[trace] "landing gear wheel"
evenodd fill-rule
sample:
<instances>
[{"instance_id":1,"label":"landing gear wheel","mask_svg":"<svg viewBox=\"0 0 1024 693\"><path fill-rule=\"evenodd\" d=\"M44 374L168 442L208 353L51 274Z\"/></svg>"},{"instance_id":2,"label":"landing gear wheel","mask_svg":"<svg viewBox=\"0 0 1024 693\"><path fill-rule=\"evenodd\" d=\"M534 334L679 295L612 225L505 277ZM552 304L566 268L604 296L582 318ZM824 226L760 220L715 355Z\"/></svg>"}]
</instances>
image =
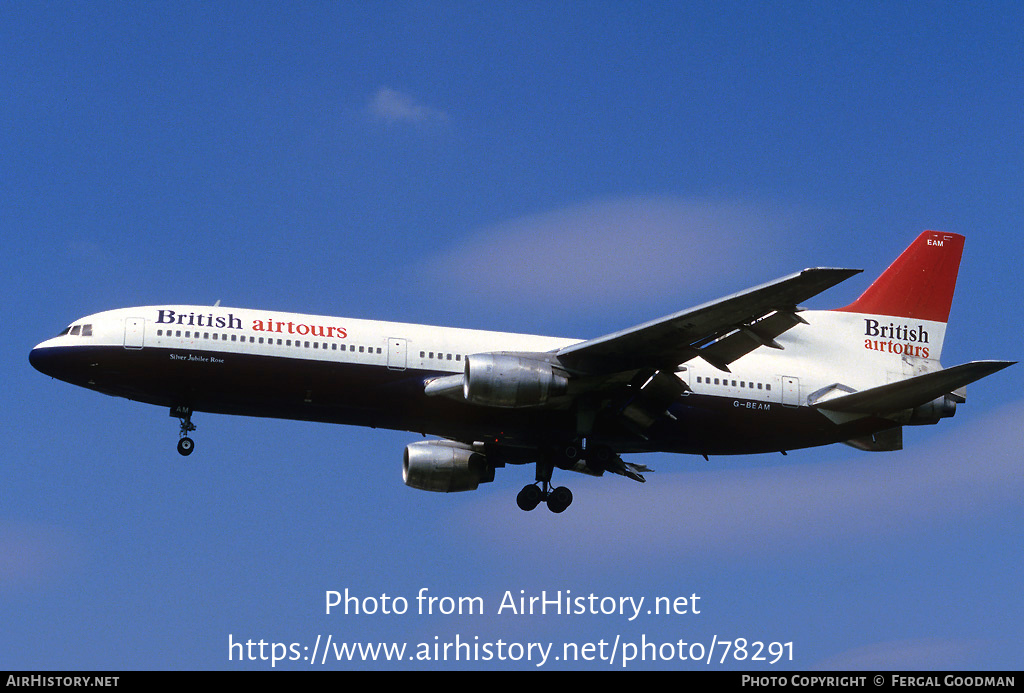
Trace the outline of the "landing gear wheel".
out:
<instances>
[{"instance_id":1,"label":"landing gear wheel","mask_svg":"<svg viewBox=\"0 0 1024 693\"><path fill-rule=\"evenodd\" d=\"M542 501L547 503L550 512L559 513L565 511L572 502L573 496L570 490L565 487L551 488L551 477L555 465L553 461L570 457L580 449L573 444L565 448L549 450L537 461L536 476L536 482L524 487L517 496L517 504L523 511L530 511L537 507Z\"/></svg>"},{"instance_id":2,"label":"landing gear wheel","mask_svg":"<svg viewBox=\"0 0 1024 693\"><path fill-rule=\"evenodd\" d=\"M194 451L194 443L192 439L186 436L186 437L181 437L177 445L178 452L183 456L188 456Z\"/></svg>"},{"instance_id":3,"label":"landing gear wheel","mask_svg":"<svg viewBox=\"0 0 1024 693\"><path fill-rule=\"evenodd\" d=\"M561 513L572 503L573 497L571 491L566 487L558 487L549 492L547 499L547 504L550 511L554 513Z\"/></svg>"},{"instance_id":4,"label":"landing gear wheel","mask_svg":"<svg viewBox=\"0 0 1024 693\"><path fill-rule=\"evenodd\" d=\"M529 484L523 488L517 496L517 504L523 511L530 511L537 507L542 500L544 495L541 489L536 484Z\"/></svg>"},{"instance_id":5,"label":"landing gear wheel","mask_svg":"<svg viewBox=\"0 0 1024 693\"><path fill-rule=\"evenodd\" d=\"M176 448L181 456L188 456L194 451L194 442L187 434L197 429L191 421L192 409L184 406L176 406L171 408L171 416L179 419L180 423L179 441Z\"/></svg>"}]
</instances>

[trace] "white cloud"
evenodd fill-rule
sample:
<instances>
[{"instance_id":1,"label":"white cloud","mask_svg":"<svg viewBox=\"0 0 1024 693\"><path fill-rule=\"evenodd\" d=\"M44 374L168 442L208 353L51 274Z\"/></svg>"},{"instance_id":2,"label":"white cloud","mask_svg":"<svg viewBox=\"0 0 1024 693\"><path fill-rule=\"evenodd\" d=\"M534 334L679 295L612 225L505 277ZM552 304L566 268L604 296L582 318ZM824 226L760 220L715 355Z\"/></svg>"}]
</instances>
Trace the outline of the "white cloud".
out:
<instances>
[{"instance_id":1,"label":"white cloud","mask_svg":"<svg viewBox=\"0 0 1024 693\"><path fill-rule=\"evenodd\" d=\"M425 105L414 97L386 86L382 86L375 93L368 106L369 113L375 118L391 123L405 123L442 122L447 120L448 116L444 111Z\"/></svg>"},{"instance_id":2,"label":"white cloud","mask_svg":"<svg viewBox=\"0 0 1024 693\"><path fill-rule=\"evenodd\" d=\"M795 213L744 202L639 196L620 199L599 200L527 216L480 230L470 238L422 263L420 272L429 284L453 289L473 287L469 297L488 302L513 296L524 305L598 303L605 307L617 307L650 300L651 296L691 296L697 301L694 290L710 281L719 286L726 277L739 290L774 278L774 266L786 260L778 255L780 239L799 216Z\"/></svg>"},{"instance_id":3,"label":"white cloud","mask_svg":"<svg viewBox=\"0 0 1024 693\"><path fill-rule=\"evenodd\" d=\"M71 537L62 528L36 523L10 521L0 523L0 587L7 588L35 586L61 576L78 552Z\"/></svg>"}]
</instances>

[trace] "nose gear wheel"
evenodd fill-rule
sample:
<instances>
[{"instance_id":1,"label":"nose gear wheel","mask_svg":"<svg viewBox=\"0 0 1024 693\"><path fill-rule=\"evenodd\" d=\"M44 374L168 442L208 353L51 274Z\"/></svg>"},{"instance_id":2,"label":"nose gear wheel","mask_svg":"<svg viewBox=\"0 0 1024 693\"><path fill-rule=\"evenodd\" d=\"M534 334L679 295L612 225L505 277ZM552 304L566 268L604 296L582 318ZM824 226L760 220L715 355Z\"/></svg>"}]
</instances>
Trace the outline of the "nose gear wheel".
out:
<instances>
[{"instance_id":1,"label":"nose gear wheel","mask_svg":"<svg viewBox=\"0 0 1024 693\"><path fill-rule=\"evenodd\" d=\"M179 440L177 444L177 451L183 456L189 456L194 450L195 445L193 440L187 435L197 428L191 421L192 409L185 407L171 407L171 416L178 418L180 422Z\"/></svg>"}]
</instances>

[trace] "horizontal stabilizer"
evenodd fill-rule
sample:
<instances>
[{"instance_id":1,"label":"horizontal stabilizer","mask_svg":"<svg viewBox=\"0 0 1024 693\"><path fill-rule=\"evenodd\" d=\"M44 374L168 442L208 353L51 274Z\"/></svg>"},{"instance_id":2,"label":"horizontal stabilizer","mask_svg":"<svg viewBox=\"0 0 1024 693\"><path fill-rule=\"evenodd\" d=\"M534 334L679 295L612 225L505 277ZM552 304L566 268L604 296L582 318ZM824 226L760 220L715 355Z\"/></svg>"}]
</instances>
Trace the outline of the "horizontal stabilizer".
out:
<instances>
[{"instance_id":1,"label":"horizontal stabilizer","mask_svg":"<svg viewBox=\"0 0 1024 693\"><path fill-rule=\"evenodd\" d=\"M1016 363L1009 361L976 361L842 396L815 404L818 409L852 414L873 415L884 415L920 406Z\"/></svg>"}]
</instances>

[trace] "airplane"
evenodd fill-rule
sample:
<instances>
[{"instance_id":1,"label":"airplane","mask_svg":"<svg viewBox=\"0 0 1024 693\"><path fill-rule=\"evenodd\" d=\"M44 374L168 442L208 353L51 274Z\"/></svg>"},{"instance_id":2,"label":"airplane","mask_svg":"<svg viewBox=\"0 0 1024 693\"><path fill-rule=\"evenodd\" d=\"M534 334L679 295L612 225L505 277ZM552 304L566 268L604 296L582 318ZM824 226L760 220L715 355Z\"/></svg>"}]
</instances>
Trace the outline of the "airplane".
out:
<instances>
[{"instance_id":1,"label":"airplane","mask_svg":"<svg viewBox=\"0 0 1024 693\"><path fill-rule=\"evenodd\" d=\"M926 230L853 303L833 310L805 310L799 304L862 271L819 266L618 332L583 340L212 306L170 305L116 309L83 317L30 351L30 363L43 374L99 392L164 407L180 421L178 453L192 454L193 412L293 419L395 429L437 437L406 446L402 466L404 483L413 488L438 492L469 491L494 480L497 467L536 464L536 481L520 490L516 504L529 511L543 502L557 514L573 502L569 488L551 485L554 468L599 476L609 472L643 483L646 465L624 461L621 455L656 451L707 456L778 452L842 442L865 451L901 450L903 426L933 424L954 414L967 385L1016 362L974 361L944 369L939 362L964 243L963 235Z\"/></svg>"}]
</instances>

